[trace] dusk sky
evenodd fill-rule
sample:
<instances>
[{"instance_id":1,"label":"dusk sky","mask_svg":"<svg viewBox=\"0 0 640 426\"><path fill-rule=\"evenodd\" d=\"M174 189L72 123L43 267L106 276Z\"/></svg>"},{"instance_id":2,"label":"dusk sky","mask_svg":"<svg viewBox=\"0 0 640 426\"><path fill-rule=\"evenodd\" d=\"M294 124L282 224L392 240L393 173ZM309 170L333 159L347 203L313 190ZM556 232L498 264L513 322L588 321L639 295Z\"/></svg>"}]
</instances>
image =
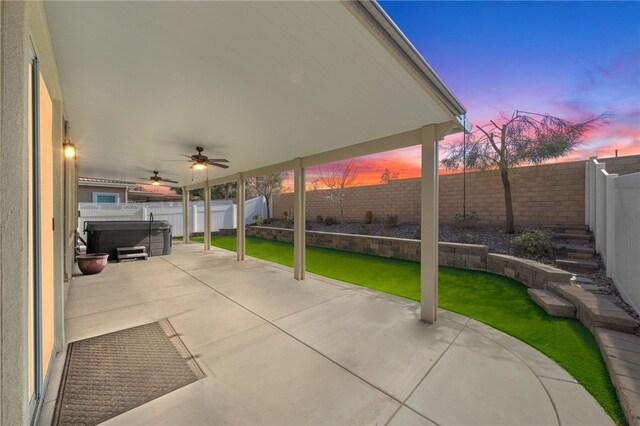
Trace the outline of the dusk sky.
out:
<instances>
[{"instance_id":1,"label":"dusk sky","mask_svg":"<svg viewBox=\"0 0 640 426\"><path fill-rule=\"evenodd\" d=\"M615 148L622 155L640 154L640 2L416 2L384 1L380 4L468 110L467 118L475 125L498 118L501 111L510 116L515 109L551 114L566 119L579 119L605 112L614 113L612 123L591 133L582 147L560 161L586 159L590 156L613 156ZM356 159L360 184L379 184L385 166L400 173L400 178L420 176L420 147L411 148ZM307 178L313 181L318 169L309 169Z\"/></svg>"}]
</instances>

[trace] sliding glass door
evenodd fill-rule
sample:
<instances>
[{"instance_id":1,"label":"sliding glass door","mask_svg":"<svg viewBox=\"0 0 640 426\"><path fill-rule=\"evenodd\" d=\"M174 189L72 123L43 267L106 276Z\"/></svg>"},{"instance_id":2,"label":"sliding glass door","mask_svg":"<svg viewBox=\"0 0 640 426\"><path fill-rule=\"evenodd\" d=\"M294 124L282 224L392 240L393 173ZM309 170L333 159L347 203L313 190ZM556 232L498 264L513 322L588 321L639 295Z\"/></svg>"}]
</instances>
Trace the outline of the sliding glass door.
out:
<instances>
[{"instance_id":1,"label":"sliding glass door","mask_svg":"<svg viewBox=\"0 0 640 426\"><path fill-rule=\"evenodd\" d=\"M29 213L28 236L29 246L28 261L29 267L28 284L28 327L29 397L31 414L35 413L41 399L49 374L54 352L54 290L53 255L54 242L53 234L54 227L53 214L53 105L48 91L39 69L39 62L35 58L29 66L30 79L29 96L29 115L28 119L29 131Z\"/></svg>"}]
</instances>

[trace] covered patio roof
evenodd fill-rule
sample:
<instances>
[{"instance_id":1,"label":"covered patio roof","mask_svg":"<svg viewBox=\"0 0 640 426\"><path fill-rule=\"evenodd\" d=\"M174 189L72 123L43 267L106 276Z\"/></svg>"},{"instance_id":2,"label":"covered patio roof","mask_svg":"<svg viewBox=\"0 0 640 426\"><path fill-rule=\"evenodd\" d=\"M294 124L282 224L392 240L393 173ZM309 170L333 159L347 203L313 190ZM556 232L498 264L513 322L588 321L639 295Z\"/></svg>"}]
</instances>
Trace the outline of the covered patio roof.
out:
<instances>
[{"instance_id":1,"label":"covered patio roof","mask_svg":"<svg viewBox=\"0 0 640 426\"><path fill-rule=\"evenodd\" d=\"M64 97L64 109L73 141L79 146L79 174L122 180L137 178L144 171L158 170L182 185L256 169L414 130L433 124L450 123L444 132L457 131L460 117L466 110L375 2L46 2L46 13ZM204 146L206 155L231 160L228 171L210 167L205 172L190 172L187 163L163 161L181 159L180 154L194 154L196 146ZM419 138L403 138L378 147L382 150L420 143Z\"/></svg>"}]
</instances>

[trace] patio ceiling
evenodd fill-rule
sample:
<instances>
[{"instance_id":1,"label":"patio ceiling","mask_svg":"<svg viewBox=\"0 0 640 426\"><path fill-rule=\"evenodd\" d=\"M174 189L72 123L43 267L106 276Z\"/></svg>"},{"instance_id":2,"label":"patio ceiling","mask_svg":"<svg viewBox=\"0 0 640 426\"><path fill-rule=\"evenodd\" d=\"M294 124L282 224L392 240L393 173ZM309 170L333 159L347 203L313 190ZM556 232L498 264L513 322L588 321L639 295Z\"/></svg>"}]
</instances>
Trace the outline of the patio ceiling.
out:
<instances>
[{"instance_id":1,"label":"patio ceiling","mask_svg":"<svg viewBox=\"0 0 640 426\"><path fill-rule=\"evenodd\" d=\"M411 130L430 124L455 120L465 110L415 53L374 4L365 5L334 2L60 2L46 2L46 12L64 96L64 108L72 139L79 147L79 175L128 180L146 176L153 170L182 184L254 169ZM210 167L208 171L191 173L187 163L162 161L180 159L179 154L193 154L197 145L205 147L205 155L231 160L228 171Z\"/></svg>"}]
</instances>

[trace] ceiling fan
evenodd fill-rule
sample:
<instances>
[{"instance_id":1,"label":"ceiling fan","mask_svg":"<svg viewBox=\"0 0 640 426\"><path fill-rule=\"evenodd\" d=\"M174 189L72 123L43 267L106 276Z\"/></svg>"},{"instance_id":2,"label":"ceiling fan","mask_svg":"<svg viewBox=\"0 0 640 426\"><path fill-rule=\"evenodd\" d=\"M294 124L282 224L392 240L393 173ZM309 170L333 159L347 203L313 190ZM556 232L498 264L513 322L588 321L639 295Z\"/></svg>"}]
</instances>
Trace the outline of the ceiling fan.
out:
<instances>
[{"instance_id":1,"label":"ceiling fan","mask_svg":"<svg viewBox=\"0 0 640 426\"><path fill-rule=\"evenodd\" d=\"M226 164L220 164L223 163L228 163L229 161L225 159L211 159L207 156L202 153L204 149L200 146L196 147L197 154L190 155L180 154L183 156L189 158L189 160L185 160L192 163L190 168L196 170L201 170L206 169L209 165L225 169L230 167Z\"/></svg>"},{"instance_id":2,"label":"ceiling fan","mask_svg":"<svg viewBox=\"0 0 640 426\"><path fill-rule=\"evenodd\" d=\"M146 180L150 181L150 184L158 186L162 184L163 183L180 183L177 181L172 180L161 178L163 177L158 176L159 171L153 171L154 175L149 177L150 178L139 178L142 180Z\"/></svg>"}]
</instances>

